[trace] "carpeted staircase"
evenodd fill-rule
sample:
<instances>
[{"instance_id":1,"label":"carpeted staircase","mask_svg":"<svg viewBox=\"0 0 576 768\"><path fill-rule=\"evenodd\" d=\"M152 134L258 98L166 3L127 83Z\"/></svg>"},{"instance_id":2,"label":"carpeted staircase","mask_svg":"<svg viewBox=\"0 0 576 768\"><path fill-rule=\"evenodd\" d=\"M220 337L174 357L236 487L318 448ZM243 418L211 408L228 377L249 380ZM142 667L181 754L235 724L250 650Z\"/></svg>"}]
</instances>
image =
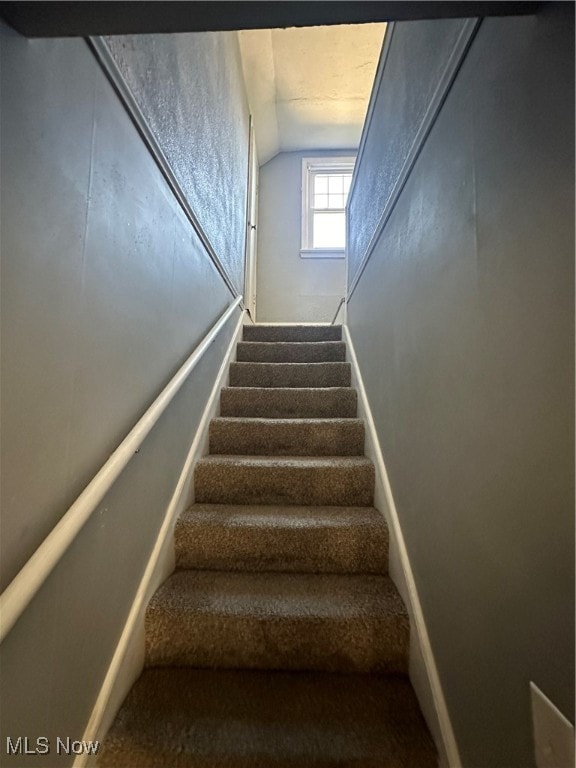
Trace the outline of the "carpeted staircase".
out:
<instances>
[{"instance_id":1,"label":"carpeted staircase","mask_svg":"<svg viewBox=\"0 0 576 768\"><path fill-rule=\"evenodd\" d=\"M146 614L146 668L124 703L108 735L98 762L101 768L179 767L212 768L266 768L270 766L354 766L360 768L433 768L438 758L406 675L410 624L402 600L387 574L388 532L382 515L373 508L374 467L364 454L364 425L357 417L356 391L351 388L351 372L339 326L254 326L247 326L230 369L230 385L221 391L221 414L210 423L210 453L195 468L195 504L183 514L175 529L176 571L153 596Z\"/></svg>"}]
</instances>

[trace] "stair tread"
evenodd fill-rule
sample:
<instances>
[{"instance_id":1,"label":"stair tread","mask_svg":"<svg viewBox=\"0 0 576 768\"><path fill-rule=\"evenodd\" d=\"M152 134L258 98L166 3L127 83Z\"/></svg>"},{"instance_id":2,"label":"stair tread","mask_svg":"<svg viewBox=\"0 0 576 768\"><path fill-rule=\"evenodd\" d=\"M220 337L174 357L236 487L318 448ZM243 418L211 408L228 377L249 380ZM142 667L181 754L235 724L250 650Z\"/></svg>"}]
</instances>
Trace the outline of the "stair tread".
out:
<instances>
[{"instance_id":1,"label":"stair tread","mask_svg":"<svg viewBox=\"0 0 576 768\"><path fill-rule=\"evenodd\" d=\"M295 348L299 347L306 348L315 348L323 346L329 348L346 348L346 343L340 340L304 341L291 342L278 340L274 341L246 340L241 340L237 345L245 348L254 347L273 348L275 347L280 348L284 347L289 348Z\"/></svg>"},{"instance_id":2,"label":"stair tread","mask_svg":"<svg viewBox=\"0 0 576 768\"><path fill-rule=\"evenodd\" d=\"M301 619L321 620L326 619L344 620L358 618L406 617L406 609L391 579L384 575L265 573L185 570L175 572L158 590L149 603L148 612L149 617L158 611L178 616L184 613L216 613L232 617L250 617L266 621Z\"/></svg>"},{"instance_id":3,"label":"stair tread","mask_svg":"<svg viewBox=\"0 0 576 768\"><path fill-rule=\"evenodd\" d=\"M243 341L283 341L287 342L316 341L326 341L331 340L338 341L342 340L342 326L289 324L258 324L254 325L245 325L243 329Z\"/></svg>"},{"instance_id":4,"label":"stair tread","mask_svg":"<svg viewBox=\"0 0 576 768\"><path fill-rule=\"evenodd\" d=\"M284 455L313 456L337 455L342 456L358 456L364 453L364 422L359 419L280 419L237 417L217 417L210 422L209 436L210 454Z\"/></svg>"},{"instance_id":5,"label":"stair tread","mask_svg":"<svg viewBox=\"0 0 576 768\"><path fill-rule=\"evenodd\" d=\"M233 571L181 570L174 573L160 588L149 603L145 618L146 666L181 665L216 668L319 670L339 672L406 672L409 637L409 622L403 602L389 577L380 575L238 572Z\"/></svg>"},{"instance_id":6,"label":"stair tread","mask_svg":"<svg viewBox=\"0 0 576 768\"><path fill-rule=\"evenodd\" d=\"M365 456L339 456L335 455L325 456L267 456L215 454L206 456L199 460L198 465L244 466L265 467L325 468L332 468L373 467L373 462Z\"/></svg>"},{"instance_id":7,"label":"stair tread","mask_svg":"<svg viewBox=\"0 0 576 768\"><path fill-rule=\"evenodd\" d=\"M279 330L291 330L298 329L315 330L319 329L321 330L332 329L341 331L343 325L339 324L319 323L312 323L296 322L294 323L256 323L244 326L244 331L246 328L253 329L262 329L266 330L270 329Z\"/></svg>"},{"instance_id":8,"label":"stair tread","mask_svg":"<svg viewBox=\"0 0 576 768\"><path fill-rule=\"evenodd\" d=\"M222 524L228 519L237 516L241 518L249 518L253 516L255 520L264 523L267 519L272 524L280 524L289 526L315 519L327 525L334 526L344 525L348 521L354 524L361 524L360 521L385 524L383 516L375 507L316 505L288 506L284 505L230 504L206 504L198 503L190 506L181 515L178 522L184 522L201 518L206 518Z\"/></svg>"},{"instance_id":9,"label":"stair tread","mask_svg":"<svg viewBox=\"0 0 576 768\"><path fill-rule=\"evenodd\" d=\"M331 386L348 387L351 383L351 364L347 362L307 362L303 363L289 362L231 362L229 372L230 386L288 387L327 387Z\"/></svg>"},{"instance_id":10,"label":"stair tread","mask_svg":"<svg viewBox=\"0 0 576 768\"><path fill-rule=\"evenodd\" d=\"M350 387L346 386L322 387L277 387L272 390L268 387L248 386L243 387L223 387L222 391L237 393L241 393L243 390L247 393L272 394L276 395L281 394L289 395L293 397L301 397L308 395L315 397L321 397L327 395L349 395L352 393L356 396L356 391Z\"/></svg>"},{"instance_id":11,"label":"stair tread","mask_svg":"<svg viewBox=\"0 0 576 768\"><path fill-rule=\"evenodd\" d=\"M175 532L176 568L279 572L322 573L387 573L388 529L382 515L373 507L249 505L195 504L183 513L177 522Z\"/></svg>"},{"instance_id":12,"label":"stair tread","mask_svg":"<svg viewBox=\"0 0 576 768\"><path fill-rule=\"evenodd\" d=\"M303 506L219 504L195 504L184 511L177 522L176 529L206 525L239 529L252 529L256 531L269 529L294 530L305 536L310 531L320 529L341 530L357 530L366 533L366 528L387 530L386 523L381 513L373 507L333 506Z\"/></svg>"},{"instance_id":13,"label":"stair tread","mask_svg":"<svg viewBox=\"0 0 576 768\"><path fill-rule=\"evenodd\" d=\"M365 768L436 768L437 757L410 684L405 678L373 675L337 675L321 673L209 670L157 668L145 670L128 696L108 736L98 762L100 768L162 768L268 768L272 766L302 768L352 765Z\"/></svg>"},{"instance_id":14,"label":"stair tread","mask_svg":"<svg viewBox=\"0 0 576 768\"><path fill-rule=\"evenodd\" d=\"M295 418L291 417L282 419L277 417L260 417L238 416L219 416L212 419L210 423L227 424L234 424L241 423L250 424L256 426L271 426L298 425L319 426L332 424L352 429L357 425L363 425L364 421L356 417L347 418L345 417L309 417Z\"/></svg>"},{"instance_id":15,"label":"stair tread","mask_svg":"<svg viewBox=\"0 0 576 768\"><path fill-rule=\"evenodd\" d=\"M316 341L312 342L282 341L242 341L237 344L236 360L240 362L317 362L346 361L346 346L344 341Z\"/></svg>"},{"instance_id":16,"label":"stair tread","mask_svg":"<svg viewBox=\"0 0 576 768\"><path fill-rule=\"evenodd\" d=\"M240 417L218 417L211 420L209 431L210 454L315 455L361 455L364 451L364 422L359 419L283 419Z\"/></svg>"},{"instance_id":17,"label":"stair tread","mask_svg":"<svg viewBox=\"0 0 576 768\"><path fill-rule=\"evenodd\" d=\"M195 483L195 500L201 503L240 504L254 503L259 504L362 506L372 506L374 495L374 465L367 457L355 455L351 456L237 455L216 454L205 457L197 462L194 473Z\"/></svg>"},{"instance_id":18,"label":"stair tread","mask_svg":"<svg viewBox=\"0 0 576 768\"><path fill-rule=\"evenodd\" d=\"M308 417L326 417L355 418L357 414L357 391L349 387L243 387L224 387L221 391L221 411L223 416L252 416L256 417L269 416L277 418Z\"/></svg>"},{"instance_id":19,"label":"stair tread","mask_svg":"<svg viewBox=\"0 0 576 768\"><path fill-rule=\"evenodd\" d=\"M278 369L301 369L303 370L311 367L318 369L322 368L339 369L350 368L351 364L345 361L325 361L303 362L285 362L233 361L230 366L243 367L243 368L252 367Z\"/></svg>"}]
</instances>

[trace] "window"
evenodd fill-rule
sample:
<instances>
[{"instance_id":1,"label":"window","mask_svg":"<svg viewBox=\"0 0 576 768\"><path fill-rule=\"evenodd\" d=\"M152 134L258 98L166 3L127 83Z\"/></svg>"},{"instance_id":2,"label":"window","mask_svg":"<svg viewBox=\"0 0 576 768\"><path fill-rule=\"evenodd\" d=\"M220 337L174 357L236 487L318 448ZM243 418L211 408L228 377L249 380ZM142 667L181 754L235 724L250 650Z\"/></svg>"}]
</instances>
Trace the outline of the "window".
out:
<instances>
[{"instance_id":1,"label":"window","mask_svg":"<svg viewBox=\"0 0 576 768\"><path fill-rule=\"evenodd\" d=\"M301 256L308 257L343 258L345 254L346 234L346 205L350 187L355 158L350 157L303 158L302 199L302 239Z\"/></svg>"}]
</instances>

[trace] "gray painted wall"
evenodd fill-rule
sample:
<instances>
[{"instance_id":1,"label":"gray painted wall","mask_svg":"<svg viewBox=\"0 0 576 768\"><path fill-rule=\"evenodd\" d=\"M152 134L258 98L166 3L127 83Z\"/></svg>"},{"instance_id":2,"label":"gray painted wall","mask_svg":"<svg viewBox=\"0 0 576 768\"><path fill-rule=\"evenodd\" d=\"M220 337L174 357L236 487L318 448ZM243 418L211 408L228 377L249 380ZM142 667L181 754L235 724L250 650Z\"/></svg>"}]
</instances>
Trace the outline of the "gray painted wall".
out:
<instances>
[{"instance_id":1,"label":"gray painted wall","mask_svg":"<svg viewBox=\"0 0 576 768\"><path fill-rule=\"evenodd\" d=\"M0 31L2 108L1 113L2 194L1 225L2 276L2 589L7 585L233 299L84 40L26 40L3 26ZM81 738L198 424L235 323L234 317L185 385L1 647L2 734ZM72 758L52 755L51 766L70 764ZM0 762L8 765L3 737ZM12 763L30 765L30 757Z\"/></svg>"},{"instance_id":2,"label":"gray painted wall","mask_svg":"<svg viewBox=\"0 0 576 768\"><path fill-rule=\"evenodd\" d=\"M106 38L107 44L142 110L215 252L240 294L243 290L249 117L236 33L219 32L163 35L114 36Z\"/></svg>"},{"instance_id":3,"label":"gray painted wall","mask_svg":"<svg viewBox=\"0 0 576 768\"><path fill-rule=\"evenodd\" d=\"M440 79L448 63L453 46L465 24L464 20L455 19L441 21L422 21L415 24L398 24L392 37L392 45L384 44L382 55L385 59L386 76L375 83L378 109L375 118L385 120L385 131L381 130L377 124L363 136L364 152L373 161L362 164L362 179L358 189L351 191L348 214L349 226L349 275L354 277L365 254L381 213L391 193L425 116L428 106ZM412 54L418 50L418 57Z\"/></svg>"},{"instance_id":4,"label":"gray painted wall","mask_svg":"<svg viewBox=\"0 0 576 768\"><path fill-rule=\"evenodd\" d=\"M348 321L377 426L432 645L465 768L534 766L528 681L533 680L568 718L574 718L574 446L573 441L574 329L574 34L571 4L550 6L538 16L484 20L348 306ZM411 128L412 114L405 97L429 72L430 49L417 41L419 23L397 25L395 35L406 42L389 55L414 59L404 80L402 60L394 62L395 78L385 81L389 96L376 104L371 138L358 175L358 199L371 200L374 171L383 173L391 137ZM366 242L371 235L359 217L352 220L351 243ZM437 39L452 40L454 22L436 21ZM386 196L377 199L380 211Z\"/></svg>"},{"instance_id":5,"label":"gray painted wall","mask_svg":"<svg viewBox=\"0 0 576 768\"><path fill-rule=\"evenodd\" d=\"M301 215L302 159L307 156L354 155L356 150L342 150L337 152L318 151L302 153L298 152L280 153L260 168L259 183L258 251L257 270L257 322L331 322L341 299L345 294L346 276L345 259L305 258L300 257L301 239Z\"/></svg>"}]
</instances>

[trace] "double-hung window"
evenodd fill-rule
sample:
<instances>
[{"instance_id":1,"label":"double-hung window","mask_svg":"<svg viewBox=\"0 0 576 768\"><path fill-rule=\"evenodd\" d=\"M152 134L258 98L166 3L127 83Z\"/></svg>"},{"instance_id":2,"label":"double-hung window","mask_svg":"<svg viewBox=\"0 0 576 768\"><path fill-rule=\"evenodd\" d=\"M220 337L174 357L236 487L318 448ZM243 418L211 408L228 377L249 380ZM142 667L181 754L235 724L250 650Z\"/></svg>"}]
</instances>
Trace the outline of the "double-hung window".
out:
<instances>
[{"instance_id":1,"label":"double-hung window","mask_svg":"<svg viewBox=\"0 0 576 768\"><path fill-rule=\"evenodd\" d=\"M346 236L346 205L355 161L355 157L325 157L321 158L304 158L302 169L302 233L301 256L306 257L343 258L345 254Z\"/></svg>"}]
</instances>

